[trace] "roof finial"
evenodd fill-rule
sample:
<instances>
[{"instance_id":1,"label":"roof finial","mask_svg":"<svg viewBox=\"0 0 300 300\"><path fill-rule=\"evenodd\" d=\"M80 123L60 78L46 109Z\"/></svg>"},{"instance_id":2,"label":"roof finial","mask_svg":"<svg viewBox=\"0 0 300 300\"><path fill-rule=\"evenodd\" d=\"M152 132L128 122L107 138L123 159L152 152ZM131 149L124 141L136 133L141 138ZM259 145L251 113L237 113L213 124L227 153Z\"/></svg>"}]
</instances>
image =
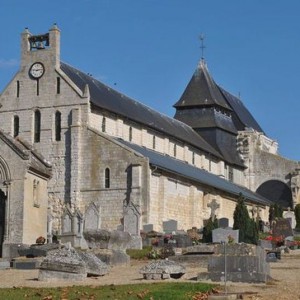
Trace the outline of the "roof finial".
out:
<instances>
[{"instance_id":1,"label":"roof finial","mask_svg":"<svg viewBox=\"0 0 300 300\"><path fill-rule=\"evenodd\" d=\"M206 47L204 45L204 37L205 37L203 33L201 33L199 37L199 38L201 42L201 47L200 45L201 51L201 61L204 61L204 50Z\"/></svg>"}]
</instances>

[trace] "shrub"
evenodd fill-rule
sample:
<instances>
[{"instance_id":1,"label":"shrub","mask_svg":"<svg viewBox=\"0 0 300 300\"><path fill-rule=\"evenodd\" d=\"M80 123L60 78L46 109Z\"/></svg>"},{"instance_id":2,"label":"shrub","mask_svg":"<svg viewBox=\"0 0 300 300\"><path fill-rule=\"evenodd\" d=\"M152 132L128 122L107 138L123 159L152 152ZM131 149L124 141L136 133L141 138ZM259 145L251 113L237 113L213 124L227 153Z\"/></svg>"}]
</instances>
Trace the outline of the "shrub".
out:
<instances>
[{"instance_id":1,"label":"shrub","mask_svg":"<svg viewBox=\"0 0 300 300\"><path fill-rule=\"evenodd\" d=\"M218 220L215 218L213 221L211 217L210 217L207 222L207 223L203 229L203 237L202 241L205 243L211 243L212 241L212 231L217 228L218 228Z\"/></svg>"},{"instance_id":2,"label":"shrub","mask_svg":"<svg viewBox=\"0 0 300 300\"><path fill-rule=\"evenodd\" d=\"M258 240L258 228L256 222L249 217L249 214L246 206L244 202L244 197L240 194L234 213L234 222L233 229L238 229L239 231L239 242L249 243L253 244L257 244Z\"/></svg>"}]
</instances>

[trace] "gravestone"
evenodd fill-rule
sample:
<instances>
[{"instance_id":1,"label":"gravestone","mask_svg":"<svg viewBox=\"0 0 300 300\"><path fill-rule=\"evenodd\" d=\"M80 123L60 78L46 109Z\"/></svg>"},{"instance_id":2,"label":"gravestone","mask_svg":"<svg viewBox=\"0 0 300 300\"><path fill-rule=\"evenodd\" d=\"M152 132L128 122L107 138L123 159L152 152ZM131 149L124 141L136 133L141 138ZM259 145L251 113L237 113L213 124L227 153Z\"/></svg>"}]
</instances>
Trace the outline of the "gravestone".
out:
<instances>
[{"instance_id":1,"label":"gravestone","mask_svg":"<svg viewBox=\"0 0 300 300\"><path fill-rule=\"evenodd\" d=\"M62 225L63 233L71 233L72 231L72 216L67 213L63 216L63 223Z\"/></svg>"},{"instance_id":2,"label":"gravestone","mask_svg":"<svg viewBox=\"0 0 300 300\"><path fill-rule=\"evenodd\" d=\"M235 243L239 243L239 230L226 229L222 228L217 228L212 231L212 242L214 243L218 243L227 242L225 243L232 242L229 240L233 239L232 241Z\"/></svg>"},{"instance_id":3,"label":"gravestone","mask_svg":"<svg viewBox=\"0 0 300 300\"><path fill-rule=\"evenodd\" d=\"M229 226L229 219L227 218L220 218L219 221L219 227L222 228L228 228Z\"/></svg>"},{"instance_id":4,"label":"gravestone","mask_svg":"<svg viewBox=\"0 0 300 300\"><path fill-rule=\"evenodd\" d=\"M146 233L153 231L153 224L147 224L143 225L143 231Z\"/></svg>"},{"instance_id":5,"label":"gravestone","mask_svg":"<svg viewBox=\"0 0 300 300\"><path fill-rule=\"evenodd\" d=\"M289 211L284 212L283 214L283 218L289 220L290 223L292 228L295 228L296 226L296 220L295 215L293 211L287 210Z\"/></svg>"},{"instance_id":6,"label":"gravestone","mask_svg":"<svg viewBox=\"0 0 300 300\"><path fill-rule=\"evenodd\" d=\"M84 230L97 230L99 227L99 208L93 203L91 203L88 207L85 213L84 224Z\"/></svg>"},{"instance_id":7,"label":"gravestone","mask_svg":"<svg viewBox=\"0 0 300 300\"><path fill-rule=\"evenodd\" d=\"M262 247L243 243L239 244L228 244L220 245L222 244L215 245L215 254L208 257L208 273L202 273L198 274L198 280L205 280L210 279L213 281L224 281L224 254L226 250L226 262L227 280L234 282L266 282L270 277L270 266L266 259L266 252Z\"/></svg>"},{"instance_id":8,"label":"gravestone","mask_svg":"<svg viewBox=\"0 0 300 300\"><path fill-rule=\"evenodd\" d=\"M177 230L177 226L178 222L175 220L172 219L164 222L163 223L163 230L165 233L169 233L176 232Z\"/></svg>"},{"instance_id":9,"label":"gravestone","mask_svg":"<svg viewBox=\"0 0 300 300\"><path fill-rule=\"evenodd\" d=\"M285 238L291 236L293 236L293 231L289 220L285 219L280 219L276 221L273 226L273 235L276 239L276 237L281 237Z\"/></svg>"},{"instance_id":10,"label":"gravestone","mask_svg":"<svg viewBox=\"0 0 300 300\"><path fill-rule=\"evenodd\" d=\"M136 206L131 203L132 204L130 204L124 208L124 217L123 215L124 223L124 231L128 232L133 235L138 235L140 234L140 230L139 223L140 214Z\"/></svg>"},{"instance_id":11,"label":"gravestone","mask_svg":"<svg viewBox=\"0 0 300 300\"><path fill-rule=\"evenodd\" d=\"M210 203L207 204L207 208L208 206L211 210L211 212L210 216L212 220L213 222L216 217L216 211L220 206L220 204L215 200L217 199L213 199Z\"/></svg>"}]
</instances>

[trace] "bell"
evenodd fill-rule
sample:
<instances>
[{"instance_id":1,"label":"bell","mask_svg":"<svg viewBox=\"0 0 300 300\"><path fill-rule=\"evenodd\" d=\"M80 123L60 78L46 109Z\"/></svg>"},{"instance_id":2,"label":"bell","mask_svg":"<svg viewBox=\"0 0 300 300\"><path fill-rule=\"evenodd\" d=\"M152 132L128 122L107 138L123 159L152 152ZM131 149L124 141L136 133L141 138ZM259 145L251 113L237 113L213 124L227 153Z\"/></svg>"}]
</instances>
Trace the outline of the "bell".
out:
<instances>
[{"instance_id":1,"label":"bell","mask_svg":"<svg viewBox=\"0 0 300 300\"><path fill-rule=\"evenodd\" d=\"M45 48L43 42L38 42L36 46L37 49L44 49Z\"/></svg>"}]
</instances>

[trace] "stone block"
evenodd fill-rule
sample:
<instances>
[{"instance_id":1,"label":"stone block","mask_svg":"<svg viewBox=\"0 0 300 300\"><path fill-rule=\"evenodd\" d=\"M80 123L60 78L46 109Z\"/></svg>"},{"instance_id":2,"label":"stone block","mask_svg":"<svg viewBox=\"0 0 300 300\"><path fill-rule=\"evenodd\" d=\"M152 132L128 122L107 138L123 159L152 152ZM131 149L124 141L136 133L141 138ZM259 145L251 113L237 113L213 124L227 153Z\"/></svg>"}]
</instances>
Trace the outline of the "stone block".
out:
<instances>
[{"instance_id":1,"label":"stone block","mask_svg":"<svg viewBox=\"0 0 300 300\"><path fill-rule=\"evenodd\" d=\"M102 276L108 273L109 272L109 268L107 264L103 262L94 254L92 252L78 251L78 253L80 257L84 263L86 268L87 275L90 276Z\"/></svg>"},{"instance_id":2,"label":"stone block","mask_svg":"<svg viewBox=\"0 0 300 300\"><path fill-rule=\"evenodd\" d=\"M11 266L11 264L9 260L0 260L0 270L9 269Z\"/></svg>"},{"instance_id":3,"label":"stone block","mask_svg":"<svg viewBox=\"0 0 300 300\"><path fill-rule=\"evenodd\" d=\"M140 272L146 280L147 279L152 277L152 279L163 279L166 273L167 274L172 278L180 278L185 272L185 267L184 267L173 261L167 260L157 260L141 268Z\"/></svg>"},{"instance_id":4,"label":"stone block","mask_svg":"<svg viewBox=\"0 0 300 300\"><path fill-rule=\"evenodd\" d=\"M102 249L91 249L92 252L103 262L111 266L124 265L129 265L130 263L130 257L123 251L118 250Z\"/></svg>"}]
</instances>

